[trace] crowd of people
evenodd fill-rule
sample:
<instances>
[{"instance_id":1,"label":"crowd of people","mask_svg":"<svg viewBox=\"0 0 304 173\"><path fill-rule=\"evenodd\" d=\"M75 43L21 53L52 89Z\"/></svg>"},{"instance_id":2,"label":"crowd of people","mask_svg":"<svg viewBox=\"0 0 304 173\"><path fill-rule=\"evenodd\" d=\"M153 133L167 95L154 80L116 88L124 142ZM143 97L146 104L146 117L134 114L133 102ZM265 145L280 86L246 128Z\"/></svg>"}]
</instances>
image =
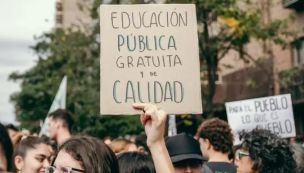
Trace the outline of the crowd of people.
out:
<instances>
[{"instance_id":1,"label":"crowd of people","mask_svg":"<svg viewBox=\"0 0 304 173\"><path fill-rule=\"evenodd\" d=\"M217 118L211 118L203 121L199 127L195 136L183 133L168 137L165 137L165 131L167 115L164 110L158 108L156 105L144 103L133 104L133 108L139 112L141 121L145 130L145 134L140 136L134 140L105 138L104 140L88 136L72 136L70 131L73 120L71 114L67 111L60 109L53 112L48 115L48 127L49 137L40 137L24 132L19 132L18 129L11 125L4 126L0 122L0 173L7 173L11 172L22 173L237 173L304 173L304 149L302 145L290 142L267 130L257 128L250 131L244 131L239 134L241 143L234 146L234 137L231 128L227 122Z\"/></svg>"}]
</instances>

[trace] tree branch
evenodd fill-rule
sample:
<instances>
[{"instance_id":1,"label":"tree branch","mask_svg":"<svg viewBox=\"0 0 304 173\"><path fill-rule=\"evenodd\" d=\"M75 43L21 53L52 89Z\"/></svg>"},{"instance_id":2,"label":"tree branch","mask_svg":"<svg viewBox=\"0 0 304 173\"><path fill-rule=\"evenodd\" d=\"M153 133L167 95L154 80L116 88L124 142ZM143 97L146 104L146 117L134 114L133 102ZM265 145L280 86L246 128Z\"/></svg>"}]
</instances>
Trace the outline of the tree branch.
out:
<instances>
[{"instance_id":1,"label":"tree branch","mask_svg":"<svg viewBox=\"0 0 304 173\"><path fill-rule=\"evenodd\" d=\"M270 73L269 70L259 63L258 62L258 61L253 58L249 53L244 51L237 47L232 47L233 49L239 52L243 52L242 53L248 60L252 62L259 68L267 73L267 75L271 75L271 71ZM244 57L240 57L241 59L245 59Z\"/></svg>"},{"instance_id":2,"label":"tree branch","mask_svg":"<svg viewBox=\"0 0 304 173\"><path fill-rule=\"evenodd\" d=\"M218 60L219 62L222 58L226 57L225 56L232 47L232 43L230 43L229 46L228 46L225 48L224 49L221 54L220 56L219 54ZM221 50L220 48L219 50Z\"/></svg>"}]
</instances>

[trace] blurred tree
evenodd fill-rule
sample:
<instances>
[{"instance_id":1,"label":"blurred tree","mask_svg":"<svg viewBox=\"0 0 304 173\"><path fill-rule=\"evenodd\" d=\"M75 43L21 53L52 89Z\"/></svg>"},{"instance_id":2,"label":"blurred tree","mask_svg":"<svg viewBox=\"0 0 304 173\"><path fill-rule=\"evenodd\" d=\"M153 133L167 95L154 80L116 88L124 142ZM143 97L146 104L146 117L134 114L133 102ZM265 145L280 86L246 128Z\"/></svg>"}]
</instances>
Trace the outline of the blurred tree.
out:
<instances>
[{"instance_id":1,"label":"blurred tree","mask_svg":"<svg viewBox=\"0 0 304 173\"><path fill-rule=\"evenodd\" d=\"M99 117L99 92L100 81L99 76L100 72L99 67L99 44L96 40L96 34L89 35L78 31L56 29L49 33L46 33L36 39L37 43L32 48L39 57L35 66L23 73L19 73L15 72L10 75L10 79L15 80L21 80L21 91L12 95L11 99L15 104L17 118L23 127L33 130L39 130L39 121L44 119L53 100L61 80L65 74L68 76L67 99L67 109L73 113L76 122L73 131L79 133L84 133L101 137L108 135L115 137L121 135L138 133L142 131L142 127L139 123L138 117L107 116Z\"/></svg>"},{"instance_id":2,"label":"blurred tree","mask_svg":"<svg viewBox=\"0 0 304 173\"><path fill-rule=\"evenodd\" d=\"M272 0L267 0L251 2L252 0L172 0L167 0L166 3L192 3L196 5L200 54L201 62L201 70L207 72L207 76L208 84L202 86L204 109L206 115L213 116L214 112L221 112L224 108L224 106L215 106L212 101L216 91L216 82L219 69L218 65L220 60L224 58L230 50L234 50L240 53L240 58L247 62L253 62L260 68L261 68L272 77L272 67L265 69L258 58L251 57L244 49L245 45L254 39L262 42L266 45L270 42L285 45L287 37L288 37L292 34L286 30L287 26L287 21L283 20L273 20L271 21L267 19L268 7L270 7ZM196 123L196 119L190 123L188 116L181 116L177 118L178 122L178 130L187 131L186 129L191 129ZM155 3L160 1L138 0L110 0L109 4L123 4L134 3L138 4L151 3ZM98 18L98 8L102 1L103 0L95 0L91 14L93 18ZM99 24L95 30L99 32Z\"/></svg>"},{"instance_id":3,"label":"blurred tree","mask_svg":"<svg viewBox=\"0 0 304 173\"><path fill-rule=\"evenodd\" d=\"M138 121L138 117L104 116L102 117L98 116L99 110L99 22L89 32L85 33L73 30L66 30L56 29L37 38L37 42L33 49L39 57L37 63L34 67L23 73L19 73L15 72L11 74L10 79L16 81L21 81L21 92L13 94L11 98L15 105L17 118L24 127L37 130L39 126L39 121L44 119L54 97L59 84L64 75L68 75L67 109L71 111L75 116L76 120L74 131L102 137L108 135L115 137L119 135L137 133L143 130ZM240 52L240 57L245 60L255 61L251 56L244 51L244 46L253 38L266 42L270 40L282 44L286 42L283 38L291 33L283 32L286 25L286 21L278 20L265 22L262 11L256 4L252 4L249 0L227 0L223 1L219 0L169 0L168 3L195 3L197 10L200 56L203 63L202 69L208 71L208 88L206 93L205 110L211 112L213 108L212 100L215 93L215 87L216 75L218 68L218 63L231 49ZM94 0L92 7L86 8L81 8L91 10L91 16L94 20L98 21L98 8L103 0ZM125 0L123 3L143 3L146 1L140 0ZM110 3L115 4L122 3L120 0L110 1Z\"/></svg>"},{"instance_id":4,"label":"blurred tree","mask_svg":"<svg viewBox=\"0 0 304 173\"><path fill-rule=\"evenodd\" d=\"M239 52L240 58L249 63L251 62L259 68L263 69L270 77L273 81L272 66L265 70L264 63L261 64L261 58L273 58L271 47L272 44L278 44L283 46L283 49L294 38L297 33L289 28L288 29L289 19L274 19L276 20L271 19L270 8L277 3L281 4L281 1L277 0L220 0L166 0L166 3L191 3L196 5L200 54L201 62L201 70L207 72L207 78L208 84L204 86L202 90L203 94L204 107L204 111L212 114L217 109L221 109L223 108L213 106L213 100L216 90L216 86L217 74L219 70L219 61L221 60L232 50ZM265 49L266 57L253 57L245 51L246 44L250 43L252 40L259 41L264 48ZM156 3L162 1L138 0L109 0L109 3L113 4L134 3L138 4L149 3ZM92 12L92 17L98 18L97 10L102 0L95 0ZM227 69L232 66L226 65Z\"/></svg>"},{"instance_id":5,"label":"blurred tree","mask_svg":"<svg viewBox=\"0 0 304 173\"><path fill-rule=\"evenodd\" d=\"M245 60L245 62L252 62L261 67L261 64L258 63L257 57L251 57L244 48L246 44L253 40L260 41L264 45L269 45L273 43L277 44L286 45L288 38L294 34L287 30L287 20L270 20L268 14L273 0L263 0L259 1L245 0L167 0L168 3L192 3L196 5L199 40L200 56L202 63L201 71L207 71L207 75L208 85L203 89L204 101L205 105L203 110L212 114L216 109L213 104L213 100L216 90L217 73L219 70L219 61L225 57L230 50L238 51L241 59ZM272 66L268 72L272 73ZM271 49L265 51L271 52ZM270 55L266 58L271 58Z\"/></svg>"}]
</instances>

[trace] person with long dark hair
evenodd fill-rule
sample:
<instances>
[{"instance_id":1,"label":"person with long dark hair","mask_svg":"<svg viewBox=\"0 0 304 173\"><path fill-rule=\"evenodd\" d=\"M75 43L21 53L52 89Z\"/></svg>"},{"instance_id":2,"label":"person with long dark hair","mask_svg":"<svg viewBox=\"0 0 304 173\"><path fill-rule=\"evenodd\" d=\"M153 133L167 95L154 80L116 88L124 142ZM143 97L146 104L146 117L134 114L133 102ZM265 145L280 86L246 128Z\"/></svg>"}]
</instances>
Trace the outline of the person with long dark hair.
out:
<instances>
[{"instance_id":1,"label":"person with long dark hair","mask_svg":"<svg viewBox=\"0 0 304 173\"><path fill-rule=\"evenodd\" d=\"M144 153L136 152L124 152L116 156L118 157L119 167L120 173L155 173L155 170L153 162L151 156Z\"/></svg>"},{"instance_id":2,"label":"person with long dark hair","mask_svg":"<svg viewBox=\"0 0 304 173\"><path fill-rule=\"evenodd\" d=\"M0 172L3 171L11 171L12 167L12 161L13 148L12 143L9 136L7 131L5 127L0 123Z\"/></svg>"},{"instance_id":3,"label":"person with long dark hair","mask_svg":"<svg viewBox=\"0 0 304 173\"><path fill-rule=\"evenodd\" d=\"M100 140L96 138L84 136L79 137L73 137L68 140L61 145L59 149L58 153L54 160L53 164L46 169L46 173L62 172L67 173L82 173L80 172L87 173L119 173L118 161L115 155L111 149L105 144Z\"/></svg>"}]
</instances>

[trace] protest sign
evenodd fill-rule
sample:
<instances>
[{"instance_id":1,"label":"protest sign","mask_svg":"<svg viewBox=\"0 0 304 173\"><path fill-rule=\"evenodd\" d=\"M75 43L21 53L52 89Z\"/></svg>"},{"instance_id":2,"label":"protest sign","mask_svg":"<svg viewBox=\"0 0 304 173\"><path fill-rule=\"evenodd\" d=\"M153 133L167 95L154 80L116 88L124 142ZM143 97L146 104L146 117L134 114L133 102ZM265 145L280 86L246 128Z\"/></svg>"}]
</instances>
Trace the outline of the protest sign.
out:
<instances>
[{"instance_id":1,"label":"protest sign","mask_svg":"<svg viewBox=\"0 0 304 173\"><path fill-rule=\"evenodd\" d=\"M154 103L163 108L169 113L173 114L194 113L202 113L200 78L200 70L196 14L194 4L151 4L147 5L100 5L100 36L101 40L100 57L100 77L101 81L100 88L100 110L101 114L133 114L138 113L133 110L131 104L137 102L145 102Z\"/></svg>"},{"instance_id":2,"label":"protest sign","mask_svg":"<svg viewBox=\"0 0 304 173\"><path fill-rule=\"evenodd\" d=\"M257 127L270 130L275 133L285 138L290 137L294 137L296 134L292 105L291 98L290 94L281 95L268 97L230 102L225 104L229 124L234 132L238 133L239 131L246 130L250 130Z\"/></svg>"}]
</instances>

